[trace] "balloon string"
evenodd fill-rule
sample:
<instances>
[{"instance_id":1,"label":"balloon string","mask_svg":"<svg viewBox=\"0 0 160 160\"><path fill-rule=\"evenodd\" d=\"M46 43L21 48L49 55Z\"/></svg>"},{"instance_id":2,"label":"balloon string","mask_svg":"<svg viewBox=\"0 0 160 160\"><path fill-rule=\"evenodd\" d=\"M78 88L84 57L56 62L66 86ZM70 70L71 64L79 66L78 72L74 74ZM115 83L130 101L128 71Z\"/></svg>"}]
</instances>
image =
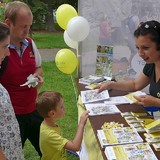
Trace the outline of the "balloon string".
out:
<instances>
[{"instance_id":1,"label":"balloon string","mask_svg":"<svg viewBox=\"0 0 160 160\"><path fill-rule=\"evenodd\" d=\"M77 53L77 57L81 56L79 54L78 46L76 49Z\"/></svg>"},{"instance_id":2,"label":"balloon string","mask_svg":"<svg viewBox=\"0 0 160 160\"><path fill-rule=\"evenodd\" d=\"M77 51L77 63L78 61L77 68L77 78L81 77L80 76L80 59L81 55L79 53L78 47L76 51Z\"/></svg>"},{"instance_id":3,"label":"balloon string","mask_svg":"<svg viewBox=\"0 0 160 160\"><path fill-rule=\"evenodd\" d=\"M73 81L73 77L71 73L71 79L73 86L75 95L76 101L77 102L78 97L77 96L77 92L74 80Z\"/></svg>"}]
</instances>

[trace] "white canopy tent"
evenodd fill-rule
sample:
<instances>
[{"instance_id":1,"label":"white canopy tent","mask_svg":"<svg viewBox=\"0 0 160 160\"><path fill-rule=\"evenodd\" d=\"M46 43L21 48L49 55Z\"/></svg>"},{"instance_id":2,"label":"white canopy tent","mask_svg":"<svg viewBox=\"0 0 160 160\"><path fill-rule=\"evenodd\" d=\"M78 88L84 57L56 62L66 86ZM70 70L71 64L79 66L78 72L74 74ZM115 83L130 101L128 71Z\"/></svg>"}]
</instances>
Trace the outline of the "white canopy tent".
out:
<instances>
[{"instance_id":1,"label":"white canopy tent","mask_svg":"<svg viewBox=\"0 0 160 160\"><path fill-rule=\"evenodd\" d=\"M102 45L113 46L113 69L112 71L117 80L125 79L127 77L132 78L136 76L141 70L145 64L142 60L137 54L134 42L133 35L134 30L135 30L140 22L154 19L155 20L160 21L160 16L159 12L160 8L160 1L158 0L99 0L79 0L79 15L83 16L89 21L90 27L90 32L88 37L84 41L80 42L79 47L79 54L81 55L80 68L80 76L82 77L90 74L95 73L96 65L97 49L97 45Z\"/></svg>"}]
</instances>

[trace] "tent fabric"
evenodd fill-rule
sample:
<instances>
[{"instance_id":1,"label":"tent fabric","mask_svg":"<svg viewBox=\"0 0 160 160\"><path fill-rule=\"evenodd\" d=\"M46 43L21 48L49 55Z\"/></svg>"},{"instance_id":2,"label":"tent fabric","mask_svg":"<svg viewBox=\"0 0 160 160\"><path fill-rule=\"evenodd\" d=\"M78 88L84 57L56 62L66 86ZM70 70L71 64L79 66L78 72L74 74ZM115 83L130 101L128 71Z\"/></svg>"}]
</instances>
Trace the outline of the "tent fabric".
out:
<instances>
[{"instance_id":1,"label":"tent fabric","mask_svg":"<svg viewBox=\"0 0 160 160\"><path fill-rule=\"evenodd\" d=\"M90 32L87 38L79 44L79 54L81 55L80 59L80 73L79 77L87 76L87 75L95 73L96 67L97 45L113 46L113 60L112 58L113 63L112 70L113 74L116 78L116 80L124 80L129 78L135 78L138 73L135 67L136 65L141 71L145 63L143 61L138 65L139 60L136 48L135 47L133 35L134 30L135 30L140 22L150 20L155 20L160 21L160 16L159 12L160 8L160 1L158 0L114 0L88 0L82 1L84 0L79 0L79 14L87 19L89 23L90 27ZM120 61L125 58L125 56L128 62L124 62ZM126 63L125 69L123 68ZM134 66L132 61L134 61Z\"/></svg>"}]
</instances>

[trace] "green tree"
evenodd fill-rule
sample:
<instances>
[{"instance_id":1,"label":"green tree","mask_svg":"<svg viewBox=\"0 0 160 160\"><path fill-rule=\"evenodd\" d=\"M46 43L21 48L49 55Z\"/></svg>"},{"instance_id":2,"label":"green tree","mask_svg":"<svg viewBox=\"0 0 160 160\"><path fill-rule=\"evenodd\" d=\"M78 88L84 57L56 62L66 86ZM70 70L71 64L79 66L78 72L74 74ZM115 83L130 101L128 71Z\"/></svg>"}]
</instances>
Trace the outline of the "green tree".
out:
<instances>
[{"instance_id":1,"label":"green tree","mask_svg":"<svg viewBox=\"0 0 160 160\"><path fill-rule=\"evenodd\" d=\"M13 0L2 0L0 6L0 21L4 22L4 16L5 4Z\"/></svg>"},{"instance_id":2,"label":"green tree","mask_svg":"<svg viewBox=\"0 0 160 160\"><path fill-rule=\"evenodd\" d=\"M0 6L0 21L4 22L4 6Z\"/></svg>"},{"instance_id":3,"label":"green tree","mask_svg":"<svg viewBox=\"0 0 160 160\"><path fill-rule=\"evenodd\" d=\"M76 8L77 10L78 6L78 0L54 0L54 5L55 9L59 7L60 5L65 4L69 4Z\"/></svg>"},{"instance_id":4,"label":"green tree","mask_svg":"<svg viewBox=\"0 0 160 160\"><path fill-rule=\"evenodd\" d=\"M56 10L60 5L65 4L69 4L76 8L77 9L78 4L78 0L19 0L26 3L27 3L30 7L32 11L34 17L33 26L32 24L32 29L44 29L50 31L55 31L54 25L53 14L53 10ZM3 20L4 18L3 14L4 12L4 7L0 7L0 13L3 13L1 14L0 15L0 20ZM3 0L3 2L8 3L6 2L15 1L13 0Z\"/></svg>"},{"instance_id":5,"label":"green tree","mask_svg":"<svg viewBox=\"0 0 160 160\"><path fill-rule=\"evenodd\" d=\"M31 9L34 17L32 28L35 29L44 29L45 27L45 17L49 12L48 13L48 8L47 4L46 4L40 0L20 0L23 2L27 3Z\"/></svg>"},{"instance_id":6,"label":"green tree","mask_svg":"<svg viewBox=\"0 0 160 160\"><path fill-rule=\"evenodd\" d=\"M43 1L46 5L47 3L49 13L46 15L46 20L45 18L46 22L45 20L46 24L46 30L53 31L55 31L54 25L52 24L54 24L53 17L53 10L56 10L60 5L65 4L63 3L69 4L76 8L77 8L78 4L78 0L40 0Z\"/></svg>"},{"instance_id":7,"label":"green tree","mask_svg":"<svg viewBox=\"0 0 160 160\"><path fill-rule=\"evenodd\" d=\"M54 27L53 13L54 5L54 0L42 0L47 6L48 12L45 17L45 22L46 26L45 29L49 31L55 31L56 29Z\"/></svg>"}]
</instances>

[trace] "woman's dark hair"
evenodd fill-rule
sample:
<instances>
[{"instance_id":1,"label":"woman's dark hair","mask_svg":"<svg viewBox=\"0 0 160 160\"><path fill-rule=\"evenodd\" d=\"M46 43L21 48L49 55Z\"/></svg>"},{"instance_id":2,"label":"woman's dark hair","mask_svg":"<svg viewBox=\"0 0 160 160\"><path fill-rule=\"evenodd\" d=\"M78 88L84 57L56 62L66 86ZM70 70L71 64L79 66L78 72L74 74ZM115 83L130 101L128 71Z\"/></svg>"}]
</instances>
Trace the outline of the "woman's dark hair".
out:
<instances>
[{"instance_id":1,"label":"woman's dark hair","mask_svg":"<svg viewBox=\"0 0 160 160\"><path fill-rule=\"evenodd\" d=\"M6 39L8 35L9 36L10 35L10 31L8 26L4 23L0 22L0 42ZM2 62L0 70L0 77L4 72L8 62L8 56L6 56Z\"/></svg>"},{"instance_id":2,"label":"woman's dark hair","mask_svg":"<svg viewBox=\"0 0 160 160\"><path fill-rule=\"evenodd\" d=\"M6 37L10 35L10 31L8 26L4 23L0 22L0 41L3 41Z\"/></svg>"},{"instance_id":3,"label":"woman's dark hair","mask_svg":"<svg viewBox=\"0 0 160 160\"><path fill-rule=\"evenodd\" d=\"M154 20L150 20L152 21L141 22L137 29L136 29L134 33L134 37L138 38L140 36L150 35L151 37L151 41L156 42L157 44L157 50L160 50L160 23Z\"/></svg>"}]
</instances>

